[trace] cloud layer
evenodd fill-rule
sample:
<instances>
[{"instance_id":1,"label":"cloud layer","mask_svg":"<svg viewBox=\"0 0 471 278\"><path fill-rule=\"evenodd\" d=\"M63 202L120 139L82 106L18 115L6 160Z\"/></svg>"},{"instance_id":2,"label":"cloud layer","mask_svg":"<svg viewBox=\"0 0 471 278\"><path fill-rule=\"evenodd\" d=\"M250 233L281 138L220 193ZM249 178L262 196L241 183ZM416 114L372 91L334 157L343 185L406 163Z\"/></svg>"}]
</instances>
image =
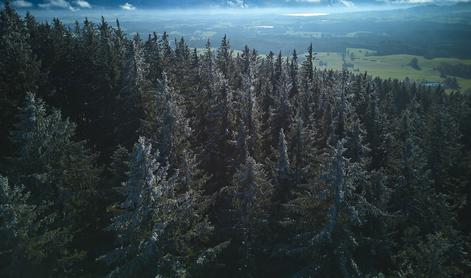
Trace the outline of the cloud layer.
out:
<instances>
[{"instance_id":1,"label":"cloud layer","mask_svg":"<svg viewBox=\"0 0 471 278\"><path fill-rule=\"evenodd\" d=\"M325 6L335 6L350 7L375 4L374 5L388 4L403 5L440 4L447 4L461 2L470 2L471 0L93 0L91 3L90 0L12 0L12 4L17 8L30 9L34 8L53 9L65 9L75 11L82 9L89 9L99 7L103 7L133 11L137 9L136 5L143 8L153 8L157 7L170 8L175 8L216 7L220 8L227 7L235 8L278 7L295 7L314 6L318 5Z\"/></svg>"},{"instance_id":2,"label":"cloud layer","mask_svg":"<svg viewBox=\"0 0 471 278\"><path fill-rule=\"evenodd\" d=\"M136 10L136 7L131 4L127 2L125 4L121 5L120 6L121 9L129 11Z\"/></svg>"},{"instance_id":3,"label":"cloud layer","mask_svg":"<svg viewBox=\"0 0 471 278\"><path fill-rule=\"evenodd\" d=\"M74 7L67 1L65 0L49 0L44 3L38 4L39 7L48 9L51 8L59 8L68 9L72 11L76 11L78 9Z\"/></svg>"},{"instance_id":4,"label":"cloud layer","mask_svg":"<svg viewBox=\"0 0 471 278\"><path fill-rule=\"evenodd\" d=\"M92 7L89 2L88 2L84 0L77 0L75 3L78 7L83 8L92 8Z\"/></svg>"},{"instance_id":5,"label":"cloud layer","mask_svg":"<svg viewBox=\"0 0 471 278\"><path fill-rule=\"evenodd\" d=\"M28 1L20 0L16 0L18 1L13 1L12 3L14 7L21 8L28 8L33 7L33 3L32 3Z\"/></svg>"}]
</instances>

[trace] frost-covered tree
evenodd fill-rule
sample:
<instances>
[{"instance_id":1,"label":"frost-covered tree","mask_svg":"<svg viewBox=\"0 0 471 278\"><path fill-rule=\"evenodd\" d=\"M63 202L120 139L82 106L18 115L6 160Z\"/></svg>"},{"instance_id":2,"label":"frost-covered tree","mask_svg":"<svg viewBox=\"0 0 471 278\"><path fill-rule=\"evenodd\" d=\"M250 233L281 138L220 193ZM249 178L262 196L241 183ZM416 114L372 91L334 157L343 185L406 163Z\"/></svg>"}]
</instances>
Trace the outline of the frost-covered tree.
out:
<instances>
[{"instance_id":1,"label":"frost-covered tree","mask_svg":"<svg viewBox=\"0 0 471 278\"><path fill-rule=\"evenodd\" d=\"M141 137L134 147L133 156L128 179L125 185L126 197L125 201L120 205L121 212L112 219L112 223L109 229L115 232L117 237L118 247L103 257L108 264L114 267L112 272L108 275L111 277L124 277L139 274L146 277L155 276L160 270L161 267L156 262L151 269L149 266L151 261L157 257L159 249L158 241L162 236L166 224L160 219L162 211L157 211L160 204L167 214L168 204L164 204L164 199L170 194L172 183L167 179L166 168L160 166L153 154L151 146L145 139Z\"/></svg>"},{"instance_id":2,"label":"frost-covered tree","mask_svg":"<svg viewBox=\"0 0 471 278\"><path fill-rule=\"evenodd\" d=\"M291 58L291 60L288 66L288 70L290 79L290 84L291 82L292 86L289 96L291 98L297 95L298 91L298 70L299 72L298 66L298 62L297 53L294 49Z\"/></svg>"},{"instance_id":3,"label":"frost-covered tree","mask_svg":"<svg viewBox=\"0 0 471 278\"><path fill-rule=\"evenodd\" d=\"M246 128L247 144L247 149L254 158L261 158L260 142L261 136L261 122L262 114L255 90L256 76L254 61L249 58L248 56L249 62L244 74L242 74L242 89L240 92L239 107L240 105L240 124Z\"/></svg>"},{"instance_id":4,"label":"frost-covered tree","mask_svg":"<svg viewBox=\"0 0 471 278\"><path fill-rule=\"evenodd\" d=\"M293 182L297 185L305 184L309 180L313 178L316 174L316 170L319 166L319 153L316 144L318 130L313 123L305 123L299 112L293 119L293 122L289 135L288 133L291 166L292 170Z\"/></svg>"},{"instance_id":5,"label":"frost-covered tree","mask_svg":"<svg viewBox=\"0 0 471 278\"><path fill-rule=\"evenodd\" d=\"M162 50L162 58L163 70L166 71L171 68L172 64L174 60L174 52L170 45L168 32L164 32L162 35L160 42L160 46Z\"/></svg>"},{"instance_id":6,"label":"frost-covered tree","mask_svg":"<svg viewBox=\"0 0 471 278\"><path fill-rule=\"evenodd\" d=\"M280 129L278 137L277 160L275 166L273 175L275 182L274 181L275 192L274 197L276 201L280 203L284 203L289 197L290 190L292 189L291 178L291 172L290 161L288 155L288 147L283 129Z\"/></svg>"},{"instance_id":7,"label":"frost-covered tree","mask_svg":"<svg viewBox=\"0 0 471 278\"><path fill-rule=\"evenodd\" d=\"M146 113L153 109L152 104L152 99L154 95L155 88L148 78L149 72L149 66L145 59L144 47L140 38L137 34L127 47L125 64L122 75L122 84L117 101L120 109L117 111L116 136L118 141L126 147L130 148L137 139L137 133L141 124L141 119L145 118Z\"/></svg>"},{"instance_id":8,"label":"frost-covered tree","mask_svg":"<svg viewBox=\"0 0 471 278\"><path fill-rule=\"evenodd\" d=\"M47 213L49 207L47 202L36 205L32 202L30 193L22 186L10 185L8 179L0 176L0 234L3 240L0 246L0 257L2 261L0 268L0 275L7 277L26 277L30 276L47 277L59 275L75 276L75 273L66 270L77 254L68 252L67 246L70 242L70 231L63 227L50 225L55 221L56 213Z\"/></svg>"},{"instance_id":9,"label":"frost-covered tree","mask_svg":"<svg viewBox=\"0 0 471 278\"><path fill-rule=\"evenodd\" d=\"M10 0L6 0L0 12L0 55L3 59L0 59L0 131L4 136L11 129L14 122L16 110L21 103L27 91L36 92L39 78L39 67L40 65L32 51L29 41L30 37L24 21L20 17L13 8ZM0 148L2 156L8 153L10 149L7 135L0 138Z\"/></svg>"},{"instance_id":10,"label":"frost-covered tree","mask_svg":"<svg viewBox=\"0 0 471 278\"><path fill-rule=\"evenodd\" d=\"M279 129L283 129L288 131L292 122L293 113L292 110L292 106L290 101L289 96L292 86L291 82L285 67L282 67L278 81L277 81L273 98L273 103L270 109L270 114L268 130L266 132L271 139L275 146L278 138Z\"/></svg>"},{"instance_id":11,"label":"frost-covered tree","mask_svg":"<svg viewBox=\"0 0 471 278\"><path fill-rule=\"evenodd\" d=\"M461 170L457 157L459 157L462 147L460 142L461 136L458 126L458 120L453 118L446 103L448 100L443 96L444 92L439 92L436 97L438 98L437 103L433 105L428 113L427 121L425 129L424 144L424 154L427 158L427 162L434 185L435 190L451 195L457 204L463 201L462 197L455 195L463 192L462 185L458 178L461 175L457 172Z\"/></svg>"},{"instance_id":12,"label":"frost-covered tree","mask_svg":"<svg viewBox=\"0 0 471 278\"><path fill-rule=\"evenodd\" d=\"M159 44L159 40L158 36L155 32L151 35L150 33L147 40L144 44L145 59L149 67L148 75L149 81L153 84L157 82L161 76L163 70L162 67L162 54L161 45Z\"/></svg>"},{"instance_id":13,"label":"frost-covered tree","mask_svg":"<svg viewBox=\"0 0 471 278\"><path fill-rule=\"evenodd\" d=\"M157 161L158 151L153 153L151 144L142 136L135 145L128 179L125 185L126 198L119 206L119 212L113 219L109 229L115 232L117 237L117 244L116 248L100 258L112 267L109 277L127 277L131 275L140 275L146 277L155 277L156 275L185 277L197 271L213 260L222 247L221 245L206 248L204 244L211 232L212 228L205 216L201 214L199 194L198 190L193 188L187 188L182 193L178 191L177 184L178 179L167 175L168 166L164 166Z\"/></svg>"},{"instance_id":14,"label":"frost-covered tree","mask_svg":"<svg viewBox=\"0 0 471 278\"><path fill-rule=\"evenodd\" d=\"M231 197L232 203L232 212L234 219L234 225L235 229L234 234L235 244L237 244L238 260L236 263L237 275L250 276L256 272L257 266L257 260L263 254L267 254L267 238L263 235L269 231L269 216L271 204L272 185L268 181L261 164L259 164L251 157L247 155L244 162L239 167L235 174L231 185L222 190Z\"/></svg>"},{"instance_id":15,"label":"frost-covered tree","mask_svg":"<svg viewBox=\"0 0 471 278\"><path fill-rule=\"evenodd\" d=\"M204 93L207 100L207 109L203 115L205 124L203 132L202 151L200 155L201 165L207 174L211 176L209 181L208 192L213 192L228 184L231 175L230 160L228 154L230 154L232 148L229 143L231 133L234 129L231 117L232 110L230 101L232 92L230 87L227 81L219 71L213 69L212 74L212 84L206 89Z\"/></svg>"},{"instance_id":16,"label":"frost-covered tree","mask_svg":"<svg viewBox=\"0 0 471 278\"><path fill-rule=\"evenodd\" d=\"M37 206L48 204L43 213L47 215L57 212L57 217L47 225L47 229L55 229L61 227L68 230L68 240L64 242L64 252L75 253L75 249L85 248L92 248L88 239L101 233L100 220L93 216L102 213L104 208L97 204L98 198L97 192L101 170L96 165L96 156L88 149L83 141L78 142L73 140L75 125L67 120L62 119L61 113L56 110L48 112L43 101L32 94L27 94L24 106L22 107L18 117L18 122L11 134L11 139L16 149L16 155L11 159L8 171L12 181L17 184L23 184L31 195L31 203ZM70 270L80 266L75 265L78 258L72 256L69 258L64 256L64 261L58 260L58 264L66 262L70 259Z\"/></svg>"},{"instance_id":17,"label":"frost-covered tree","mask_svg":"<svg viewBox=\"0 0 471 278\"><path fill-rule=\"evenodd\" d=\"M151 141L160 151L161 161L167 161L174 168L179 168L182 163L183 152L189 151L190 143L190 137L192 134L192 130L189 125L189 121L185 117L181 102L182 98L175 93L174 89L169 86L166 73L162 72L162 78L158 80L154 97L149 105L153 107L147 111L146 117L142 120L141 129L142 133L148 137ZM175 169L169 169L173 171Z\"/></svg>"},{"instance_id":18,"label":"frost-covered tree","mask_svg":"<svg viewBox=\"0 0 471 278\"><path fill-rule=\"evenodd\" d=\"M228 76L232 61L232 52L230 48L230 44L228 39L226 35L225 35L222 40L217 52L216 60L216 64L218 68L226 78Z\"/></svg>"},{"instance_id":19,"label":"frost-covered tree","mask_svg":"<svg viewBox=\"0 0 471 278\"><path fill-rule=\"evenodd\" d=\"M11 140L17 148L17 155L12 158L12 179L25 185L34 193L33 198L53 200L59 204L64 205L72 192L84 192L96 190L99 171L95 166L95 155L90 152L83 141L75 142L73 138L75 131L75 125L67 120L62 119L61 113L57 110L47 111L44 101L32 94L27 94L24 105L18 116L18 122L11 134Z\"/></svg>"},{"instance_id":20,"label":"frost-covered tree","mask_svg":"<svg viewBox=\"0 0 471 278\"><path fill-rule=\"evenodd\" d=\"M421 147L421 139L418 132L422 123L415 108L418 103L412 102L411 107L403 112L399 123L400 137L403 140L400 145L401 152L399 184L392 197L393 208L398 210L401 220L396 228L398 232L395 239L398 244L398 249L395 257L399 273L408 272L412 269L416 271L418 275L429 276L436 268L440 267L440 261L447 261L457 272L459 269L458 265L463 262L463 251L460 236L453 226L455 220L446 195L438 192L434 188L430 170L428 167L426 158ZM443 254L437 253L437 258L420 257L420 253L416 254L417 250L434 248L430 239L435 237L441 240L442 244L449 245L449 252ZM450 275L454 272L443 272L444 276ZM427 264L425 268L419 269L423 264ZM458 258L455 262L453 258Z\"/></svg>"},{"instance_id":21,"label":"frost-covered tree","mask_svg":"<svg viewBox=\"0 0 471 278\"><path fill-rule=\"evenodd\" d=\"M351 163L344 155L346 150L343 141L339 141L326 158L318 185L314 184L305 187L305 193L301 195L290 204L292 211L299 211L302 215L299 232L293 238L294 244L291 250L286 253L304 258L297 273L302 276L322 276L327 275L331 277L361 277L362 271L357 262L356 253L359 247L361 236L356 229L364 223L366 214L375 213L376 208L367 202L361 192L367 178L367 174L359 163ZM316 217L312 217L309 211L313 212ZM296 242L301 245L296 247Z\"/></svg>"},{"instance_id":22,"label":"frost-covered tree","mask_svg":"<svg viewBox=\"0 0 471 278\"><path fill-rule=\"evenodd\" d=\"M304 78L312 82L314 78L314 69L313 62L315 57L314 56L312 43L311 43L308 49L308 51L306 55L305 60L302 65L301 69L301 73Z\"/></svg>"}]
</instances>

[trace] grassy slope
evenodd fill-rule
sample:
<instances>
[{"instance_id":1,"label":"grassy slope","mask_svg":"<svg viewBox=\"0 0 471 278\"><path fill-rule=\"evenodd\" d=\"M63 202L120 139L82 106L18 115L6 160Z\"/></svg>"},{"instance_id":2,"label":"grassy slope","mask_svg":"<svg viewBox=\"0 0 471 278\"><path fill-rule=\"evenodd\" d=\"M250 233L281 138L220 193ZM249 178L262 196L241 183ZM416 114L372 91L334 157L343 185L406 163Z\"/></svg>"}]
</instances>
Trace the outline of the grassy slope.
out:
<instances>
[{"instance_id":1,"label":"grassy slope","mask_svg":"<svg viewBox=\"0 0 471 278\"><path fill-rule=\"evenodd\" d=\"M418 82L429 81L435 81L439 82L443 81L439 72L435 68L442 62L454 64L459 63L471 64L471 60L463 60L451 58L442 58L426 59L420 56L406 55L398 55L376 56L376 52L365 49L357 49L349 48L346 52L346 62L353 64L353 68L348 69L361 72L366 71L373 76L377 76L382 78L403 79L407 77ZM342 69L342 53L318 53L317 58L328 64L323 68ZM456 78L463 91L471 89L471 79ZM412 58L418 58L418 63L421 69L417 70L408 65Z\"/></svg>"}]
</instances>

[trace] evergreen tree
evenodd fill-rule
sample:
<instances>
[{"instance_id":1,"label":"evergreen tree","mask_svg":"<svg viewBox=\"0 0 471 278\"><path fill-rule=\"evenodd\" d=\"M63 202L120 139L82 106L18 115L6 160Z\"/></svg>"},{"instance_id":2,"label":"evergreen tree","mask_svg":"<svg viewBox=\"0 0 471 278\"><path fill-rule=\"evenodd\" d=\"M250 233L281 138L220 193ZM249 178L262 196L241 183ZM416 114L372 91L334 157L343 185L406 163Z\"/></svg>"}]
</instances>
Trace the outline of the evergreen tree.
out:
<instances>
[{"instance_id":1,"label":"evergreen tree","mask_svg":"<svg viewBox=\"0 0 471 278\"><path fill-rule=\"evenodd\" d=\"M161 76L163 69L161 68L162 58L161 47L159 43L159 39L155 31L151 36L150 33L148 39L144 45L145 58L146 62L149 66L148 77L147 77L152 84L155 84Z\"/></svg>"},{"instance_id":2,"label":"evergreen tree","mask_svg":"<svg viewBox=\"0 0 471 278\"><path fill-rule=\"evenodd\" d=\"M289 198L289 194L292 186L291 181L291 173L290 162L288 154L287 144L283 128L279 130L278 144L278 151L277 160L274 171L275 187L275 192L274 197L277 202L282 203L286 202Z\"/></svg>"},{"instance_id":3,"label":"evergreen tree","mask_svg":"<svg viewBox=\"0 0 471 278\"><path fill-rule=\"evenodd\" d=\"M247 149L251 155L256 158L261 158L262 154L260 149L261 125L262 115L255 91L255 84L257 81L255 75L255 66L254 61L249 61L248 67L245 70L245 72L242 76L242 89L240 93L240 99L238 99L240 109L239 113L241 119L240 128L246 128L247 144ZM236 102L237 100L232 101Z\"/></svg>"},{"instance_id":4,"label":"evergreen tree","mask_svg":"<svg viewBox=\"0 0 471 278\"><path fill-rule=\"evenodd\" d=\"M52 265L53 271L71 271L82 266L76 265L78 259L86 254L77 253L75 249L87 248L92 256L93 249L89 240L101 235L101 219L94 216L102 213L104 208L98 202L97 188L99 181L100 170L95 163L96 156L87 149L84 142L77 142L73 140L75 126L67 120L63 120L59 111L54 110L49 114L42 100L31 94L27 94L25 104L18 117L19 121L11 137L12 141L17 148L17 154L11 161L11 167L9 171L13 180L18 184L24 184L31 196L32 205L40 206L44 203L48 204L44 212L47 215L57 211L61 212L48 225L46 229L54 230L60 227L67 230L68 236L64 242L60 243L63 250L55 252L72 254L63 258L57 257L57 263L66 265Z\"/></svg>"},{"instance_id":5,"label":"evergreen tree","mask_svg":"<svg viewBox=\"0 0 471 278\"><path fill-rule=\"evenodd\" d=\"M0 266L0 273L6 277L26 277L30 276L47 277L58 275L63 275L74 276L78 273L69 272L73 269L66 270L77 254L67 252L66 247L70 240L69 231L63 228L50 226L56 219L56 213L45 213L48 209L48 203L32 204L31 195L23 186L18 186L10 185L8 179L0 176L0 222L1 224L0 233L3 239L0 245L0 256L2 259Z\"/></svg>"},{"instance_id":6,"label":"evergreen tree","mask_svg":"<svg viewBox=\"0 0 471 278\"><path fill-rule=\"evenodd\" d=\"M181 107L182 98L169 86L166 73L162 72L162 78L158 80L157 87L154 98L152 102L153 107L149 109L145 119L142 122L142 133L152 140L153 144L159 148L162 160L168 160L169 164L173 167L179 168L182 164L183 152L188 151L190 146L190 138L192 131Z\"/></svg>"},{"instance_id":7,"label":"evergreen tree","mask_svg":"<svg viewBox=\"0 0 471 278\"><path fill-rule=\"evenodd\" d=\"M460 174L458 173L460 166L457 158L459 155L462 147L460 143L461 135L458 125L458 121L451 116L445 103L448 102L441 91L438 96L438 103L431 106L427 116L427 125L425 128L424 145L425 143L424 154L427 158L427 162L434 185L435 190L451 196L454 201L458 203L463 201L460 196L454 195L464 191L460 188L462 185L458 178Z\"/></svg>"},{"instance_id":8,"label":"evergreen tree","mask_svg":"<svg viewBox=\"0 0 471 278\"><path fill-rule=\"evenodd\" d=\"M146 267L151 260L157 256L158 248L157 241L162 235L165 227L158 217L163 217L157 213L168 212L168 204L164 204L165 198L170 194L171 186L171 181L168 181L166 171L156 160L151 152L151 145L146 142L144 138L140 138L133 151L133 159L128 180L125 185L126 195L126 199L120 206L122 210L120 214L113 218L110 229L117 234L118 247L104 257L105 261L115 267L109 276L125 277L131 274L145 276L155 275L162 267L155 263L153 269ZM162 206L163 211L156 212L159 205Z\"/></svg>"},{"instance_id":9,"label":"evergreen tree","mask_svg":"<svg viewBox=\"0 0 471 278\"><path fill-rule=\"evenodd\" d=\"M268 130L266 131L267 135L272 140L267 142L273 142L273 147L276 143L278 138L280 128L288 131L292 122L292 106L289 100L289 93L292 87L292 85L289 80L286 70L283 69L280 74L279 80L276 84L275 96L273 98L273 104L270 109Z\"/></svg>"},{"instance_id":10,"label":"evergreen tree","mask_svg":"<svg viewBox=\"0 0 471 278\"><path fill-rule=\"evenodd\" d=\"M422 257L419 261L413 262L417 255L413 253L418 248L434 248L426 245L425 237L438 237L445 245L450 243L452 252L441 255L440 260L450 262L461 256L462 248L459 235L454 228L454 218L447 202L447 196L436 192L434 188L430 174L421 145L421 140L417 135L418 126L420 122L416 110L410 109L404 111L400 123L402 146L402 153L400 171L400 184L393 196L395 208L399 210L402 220L397 227L400 231L396 240L399 244L397 258L399 273L407 272L411 269L420 275L429 276L439 262L427 261L428 257ZM423 267L422 263L428 265L424 270L414 267ZM442 273L446 276L451 274ZM443 236L438 235L443 232Z\"/></svg>"},{"instance_id":11,"label":"evergreen tree","mask_svg":"<svg viewBox=\"0 0 471 278\"><path fill-rule=\"evenodd\" d=\"M261 164L256 163L254 159L247 155L244 163L241 164L234 176L231 186L224 188L224 191L228 191L232 198L233 211L236 211L236 219L235 224L236 229L235 238L238 245L238 254L237 271L238 275L247 276L253 276L257 271L257 259L266 254L267 242L263 235L268 231L270 201L272 190L272 186L268 181Z\"/></svg>"},{"instance_id":12,"label":"evergreen tree","mask_svg":"<svg viewBox=\"0 0 471 278\"><path fill-rule=\"evenodd\" d=\"M118 96L118 105L120 109L117 111L118 115L117 119L116 136L119 143L126 147L130 148L137 137L137 133L141 124L141 119L144 119L145 113L149 113L152 108L152 98L154 94L154 89L147 78L149 67L145 60L142 44L139 36L135 36L132 42L127 46L126 63L123 72L122 86Z\"/></svg>"},{"instance_id":13,"label":"evergreen tree","mask_svg":"<svg viewBox=\"0 0 471 278\"><path fill-rule=\"evenodd\" d=\"M375 213L376 208L366 201L362 193L366 184L367 174L359 163L351 163L344 156L345 150L343 141L339 141L331 153L325 156L325 161L319 182L305 186L305 193L294 200L290 205L292 211L301 213L305 218L300 218L300 228L297 234L293 237L294 243L305 243L300 246L293 248L286 253L302 258L296 275L307 276L353 277L360 277L362 273L356 255L361 236L356 229L364 223L366 214ZM314 218L310 213L314 213Z\"/></svg>"},{"instance_id":14,"label":"evergreen tree","mask_svg":"<svg viewBox=\"0 0 471 278\"><path fill-rule=\"evenodd\" d=\"M202 248L212 228L206 218L198 213L200 203L196 203L198 194L194 189L187 190L184 194L179 194L176 190L176 179L167 175L167 167L162 165L157 161L158 153L152 153L152 148L145 138L141 137L134 147L133 157L129 177L125 185L126 199L120 206L121 212L113 218L112 223L109 228L117 234L117 246L113 251L100 258L113 267L110 277L125 277L138 274L145 277L154 277L158 275L184 277L195 271L214 259L221 246L213 248Z\"/></svg>"},{"instance_id":15,"label":"evergreen tree","mask_svg":"<svg viewBox=\"0 0 471 278\"><path fill-rule=\"evenodd\" d=\"M233 125L230 121L231 105L230 107L231 90L226 80L221 73L216 70L212 72L212 82L205 92L205 97L207 101L207 109L204 118L205 122L204 129L204 138L201 156L201 165L210 177L208 188L208 192L215 192L229 183L231 175L230 162L228 155L231 151L231 147L229 143L230 133L233 129Z\"/></svg>"},{"instance_id":16,"label":"evergreen tree","mask_svg":"<svg viewBox=\"0 0 471 278\"><path fill-rule=\"evenodd\" d=\"M232 52L230 49L230 44L228 40L226 35L225 35L222 40L220 46L217 51L216 62L218 68L227 79L229 72L232 60Z\"/></svg>"},{"instance_id":17,"label":"evergreen tree","mask_svg":"<svg viewBox=\"0 0 471 278\"><path fill-rule=\"evenodd\" d=\"M303 77L312 82L314 78L314 68L313 64L314 56L312 43L311 43L308 49L308 51L305 58L305 61L303 62L301 70Z\"/></svg>"},{"instance_id":18,"label":"evergreen tree","mask_svg":"<svg viewBox=\"0 0 471 278\"><path fill-rule=\"evenodd\" d=\"M162 35L161 42L160 40L160 45L162 52L162 60L163 70L171 72L170 71L170 69L172 65L174 58L174 53L170 45L168 32L167 34L165 31Z\"/></svg>"},{"instance_id":19,"label":"evergreen tree","mask_svg":"<svg viewBox=\"0 0 471 278\"><path fill-rule=\"evenodd\" d=\"M2 58L0 62L0 132L5 135L11 129L15 119L16 110L25 96L26 92L36 92L39 78L39 68L40 64L32 52L29 34L24 22L19 16L13 8L10 0L6 0L3 7L0 12L0 55ZM9 152L10 148L7 136L3 136L0 140L0 152L3 156Z\"/></svg>"},{"instance_id":20,"label":"evergreen tree","mask_svg":"<svg viewBox=\"0 0 471 278\"><path fill-rule=\"evenodd\" d=\"M296 50L293 50L292 57L291 61L289 65L289 70L290 82L292 85L292 87L289 95L290 97L291 98L298 94L298 62Z\"/></svg>"}]
</instances>

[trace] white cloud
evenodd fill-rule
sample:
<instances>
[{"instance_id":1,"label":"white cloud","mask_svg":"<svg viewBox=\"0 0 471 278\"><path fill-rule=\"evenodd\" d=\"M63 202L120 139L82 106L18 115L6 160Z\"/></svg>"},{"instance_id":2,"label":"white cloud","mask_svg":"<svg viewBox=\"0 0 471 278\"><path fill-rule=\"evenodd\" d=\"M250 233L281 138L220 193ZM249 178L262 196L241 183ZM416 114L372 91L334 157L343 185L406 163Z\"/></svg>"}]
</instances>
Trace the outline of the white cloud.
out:
<instances>
[{"instance_id":1,"label":"white cloud","mask_svg":"<svg viewBox=\"0 0 471 278\"><path fill-rule=\"evenodd\" d=\"M246 1L244 0L227 0L227 2L226 2L229 7L240 8L245 8L249 6L245 3Z\"/></svg>"},{"instance_id":2,"label":"white cloud","mask_svg":"<svg viewBox=\"0 0 471 278\"><path fill-rule=\"evenodd\" d=\"M74 3L78 6L82 8L92 8L92 7L89 2L88 2L84 0L78 0Z\"/></svg>"},{"instance_id":3,"label":"white cloud","mask_svg":"<svg viewBox=\"0 0 471 278\"><path fill-rule=\"evenodd\" d=\"M127 2L125 4L121 5L120 4L121 9L125 10L130 11L136 10L136 7L131 4Z\"/></svg>"},{"instance_id":4,"label":"white cloud","mask_svg":"<svg viewBox=\"0 0 471 278\"><path fill-rule=\"evenodd\" d=\"M31 2L22 0L12 1L13 6L17 7L18 8L29 8L33 6L33 4Z\"/></svg>"},{"instance_id":5,"label":"white cloud","mask_svg":"<svg viewBox=\"0 0 471 278\"><path fill-rule=\"evenodd\" d=\"M348 7L350 8L355 6L353 2L352 1L344 0L340 0L339 3L341 3L343 6Z\"/></svg>"},{"instance_id":6,"label":"white cloud","mask_svg":"<svg viewBox=\"0 0 471 278\"><path fill-rule=\"evenodd\" d=\"M296 2L307 3L320 3L320 0L295 0Z\"/></svg>"},{"instance_id":7,"label":"white cloud","mask_svg":"<svg viewBox=\"0 0 471 278\"><path fill-rule=\"evenodd\" d=\"M327 13L313 12L302 12L300 13L293 13L283 14L285 16L304 17L311 17L324 16L328 15Z\"/></svg>"},{"instance_id":8,"label":"white cloud","mask_svg":"<svg viewBox=\"0 0 471 278\"><path fill-rule=\"evenodd\" d=\"M42 8L61 8L68 9L72 11L77 11L78 9L73 7L68 1L64 0L48 0L47 2L37 5Z\"/></svg>"},{"instance_id":9,"label":"white cloud","mask_svg":"<svg viewBox=\"0 0 471 278\"><path fill-rule=\"evenodd\" d=\"M437 3L442 4L448 4L464 2L470 2L470 0L442 0L444 1L438 0L377 0L377 2L383 2L391 4L399 4L397 5L404 4L414 5L423 4Z\"/></svg>"},{"instance_id":10,"label":"white cloud","mask_svg":"<svg viewBox=\"0 0 471 278\"><path fill-rule=\"evenodd\" d=\"M394 0L390 1L388 0L384 2L386 2L394 4L423 4L436 2L433 0Z\"/></svg>"}]
</instances>

